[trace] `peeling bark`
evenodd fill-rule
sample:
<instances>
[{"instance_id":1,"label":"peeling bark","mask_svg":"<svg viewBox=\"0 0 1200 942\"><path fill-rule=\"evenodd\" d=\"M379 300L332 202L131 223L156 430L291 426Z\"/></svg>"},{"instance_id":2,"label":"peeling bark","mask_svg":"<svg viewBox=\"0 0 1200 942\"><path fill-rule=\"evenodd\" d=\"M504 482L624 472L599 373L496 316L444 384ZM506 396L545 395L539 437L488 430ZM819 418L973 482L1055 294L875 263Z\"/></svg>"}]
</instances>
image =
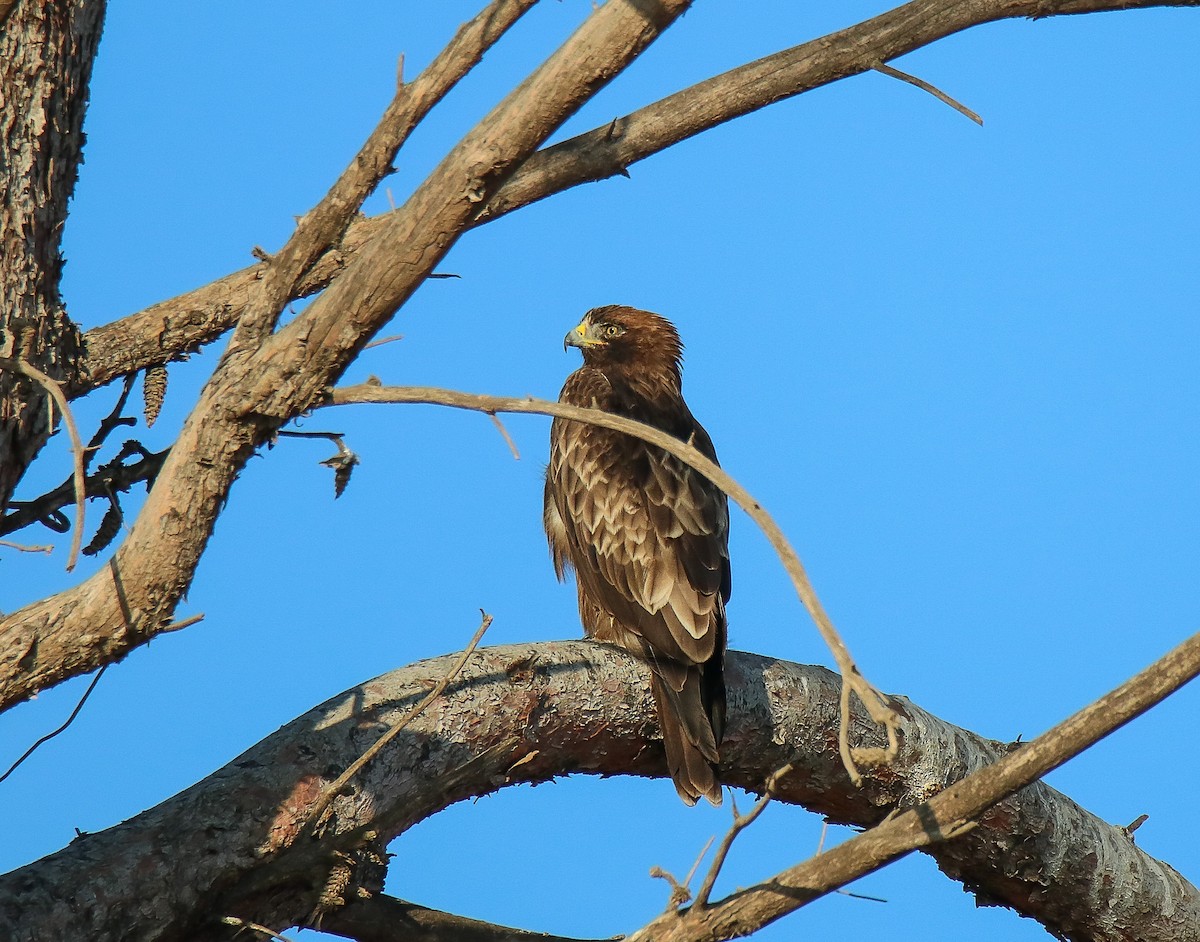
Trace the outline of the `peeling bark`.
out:
<instances>
[{"instance_id":1,"label":"peeling bark","mask_svg":"<svg viewBox=\"0 0 1200 942\"><path fill-rule=\"evenodd\" d=\"M326 786L446 673L453 656L411 665L347 691L303 715L202 782L122 825L78 839L60 852L0 878L0 935L18 942L69 938L145 940L196 938L216 915L229 914L276 928L305 924L341 854L376 853L392 837L455 802L519 782L543 782L570 773L666 775L644 668L618 650L586 641L497 647L474 653L444 698L414 720L331 806L333 815L316 840L305 822ZM1053 789L1038 782L992 808L973 831L926 851L984 902L1011 907L1069 938L1176 941L1200 937L1200 893L1174 870L1142 852L1123 830L1104 823ZM894 808L917 807L958 779L1003 755L1010 748L949 725L903 699L903 749L897 765L868 774L864 788L849 786L836 746L840 679L826 670L734 652L728 665L730 724L722 749L724 782L757 791L771 772L790 760L797 769L780 784L779 798L845 823L873 827ZM874 725L861 713L854 718L856 744L879 745Z\"/></svg>"}]
</instances>

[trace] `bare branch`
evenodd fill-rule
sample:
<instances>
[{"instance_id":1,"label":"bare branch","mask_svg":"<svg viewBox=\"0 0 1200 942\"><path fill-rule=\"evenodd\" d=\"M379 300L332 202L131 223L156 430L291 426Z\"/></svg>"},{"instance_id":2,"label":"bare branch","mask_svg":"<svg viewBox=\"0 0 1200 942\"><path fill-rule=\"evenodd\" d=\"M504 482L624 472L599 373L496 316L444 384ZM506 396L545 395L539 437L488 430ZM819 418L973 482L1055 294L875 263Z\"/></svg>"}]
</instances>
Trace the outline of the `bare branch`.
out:
<instances>
[{"instance_id":1,"label":"bare branch","mask_svg":"<svg viewBox=\"0 0 1200 942\"><path fill-rule=\"evenodd\" d=\"M609 646L584 641L477 649L439 702L414 719L358 776L352 793L337 796L321 840L313 841L305 823L325 784L362 753L362 735L407 713L449 669L457 654L406 667L347 691L287 725L198 785L121 825L77 840L53 856L0 878L0 937L20 942L36 937L134 942L165 939L175 926L226 912L276 928L304 924L336 852L355 850L368 834L380 843L459 800L491 792L505 783L540 782L572 772L667 776L662 748L647 748L656 727L645 665ZM1010 750L945 723L903 700L902 756L859 790L848 785L835 744L839 677L827 671L730 651L726 665L731 707L721 769L724 784L756 790L771 770L795 761L797 771L779 782L777 800L802 805L837 822L872 828L894 808L918 808L918 834L950 833L954 822L928 804L929 794L971 795L979 777L947 790L955 779L1010 755L1024 764L1029 745ZM1136 925L1139 942L1179 942L1178 926L1200 926L1200 893L1171 868L1144 854L1122 829L1104 823L1040 781L1007 798L958 839L924 847L945 871L994 903L1017 908L1065 937L1117 939L1110 927ZM1200 639L1191 639L1181 660L1158 665L1165 678L1200 665ZM803 897L852 871L839 863L828 880L823 873L837 847L796 894ZM686 917L687 923L712 927L738 896ZM70 904L81 896L104 901L87 910ZM169 839L173 854L145 854ZM145 885L162 888L148 897Z\"/></svg>"},{"instance_id":2,"label":"bare branch","mask_svg":"<svg viewBox=\"0 0 1200 942\"><path fill-rule=\"evenodd\" d=\"M181 630L203 621L206 617L204 613L199 613L171 623L162 628L160 633L168 633Z\"/></svg>"},{"instance_id":3,"label":"bare branch","mask_svg":"<svg viewBox=\"0 0 1200 942\"><path fill-rule=\"evenodd\" d=\"M494 617L481 611L482 621L471 640L447 673L414 708L407 713L374 743L328 786L309 812L308 822L313 822L319 829L324 814L334 799L359 772L421 714L431 704L439 698L462 669L492 623Z\"/></svg>"},{"instance_id":4,"label":"bare branch","mask_svg":"<svg viewBox=\"0 0 1200 942\"><path fill-rule=\"evenodd\" d=\"M779 781L793 770L794 765L790 763L777 770L767 779L762 796L745 816L737 812L736 803L731 800L733 818L733 822L718 848L711 866L703 882L697 892L693 909L702 910L708 906L711 893L721 869L737 836L758 818L775 796Z\"/></svg>"},{"instance_id":5,"label":"bare branch","mask_svg":"<svg viewBox=\"0 0 1200 942\"><path fill-rule=\"evenodd\" d=\"M14 549L21 552L32 553L39 553L52 554L54 547L51 545L30 545L22 544L6 540L0 540L0 546Z\"/></svg>"},{"instance_id":6,"label":"bare branch","mask_svg":"<svg viewBox=\"0 0 1200 942\"><path fill-rule=\"evenodd\" d=\"M272 930L257 923L245 920L238 917L230 916L225 916L220 919L220 923L238 928L246 928L276 942L292 942Z\"/></svg>"},{"instance_id":7,"label":"bare branch","mask_svg":"<svg viewBox=\"0 0 1200 942\"><path fill-rule=\"evenodd\" d=\"M1041 17L1160 6L1196 6L1200 0L919 0L878 17L724 73L587 132L536 153L523 163L476 215L470 225L481 224L572 187L626 174L628 167L683 140L768 105L874 68L876 62L894 59L961 30L1005 18ZM263 267L257 265L84 334L88 354L79 377L68 390L72 398L163 358L193 351L217 338L235 323L254 292ZM299 296L308 296L329 285L387 224L387 215L355 221L338 247L315 263L298 287Z\"/></svg>"},{"instance_id":8,"label":"bare branch","mask_svg":"<svg viewBox=\"0 0 1200 942\"><path fill-rule=\"evenodd\" d=\"M652 426L606 412L537 399L480 395L430 387L391 387L368 383L329 390L325 405L341 405L361 403L409 403L436 404L488 413L505 412L548 415L622 431L659 447L704 475L741 507L761 529L777 553L801 601L836 659L846 687L846 706L842 709L843 729L839 736L847 743L849 719L848 694L852 690L857 694L875 722L887 729L888 748L867 753L869 764L882 764L895 755L899 747L896 735L897 717L883 696L865 680L820 602L800 558L777 523L744 487L696 448ZM848 773L856 784L862 781L849 746L842 752Z\"/></svg>"},{"instance_id":9,"label":"bare branch","mask_svg":"<svg viewBox=\"0 0 1200 942\"><path fill-rule=\"evenodd\" d=\"M704 909L697 906L683 914L666 914L631 936L630 942L706 942L743 936L910 852L964 835L979 826L982 814L998 802L1030 784L1155 705L1200 673L1200 637L1198 633L1108 694L1079 711L1034 740L954 784L931 800L887 819L878 826L775 877ZM1073 904L1068 898L1048 900L1053 917L1042 922L1053 931L1061 931L1055 920L1066 917ZM1090 939L1125 939L1127 924L1115 919L1111 929L1089 933Z\"/></svg>"},{"instance_id":10,"label":"bare branch","mask_svg":"<svg viewBox=\"0 0 1200 942\"><path fill-rule=\"evenodd\" d=\"M132 448L128 442L125 457L140 455L139 460L131 464L125 464L120 454L85 479L85 495L90 498L105 496L111 491L127 492L134 484L154 481L169 451L151 453L139 448ZM58 511L74 500L74 480L73 476L57 488L31 501L11 501L12 511L0 519L0 534L8 534L40 522L59 532L65 532L69 525L64 518L61 527L53 523Z\"/></svg>"},{"instance_id":11,"label":"bare branch","mask_svg":"<svg viewBox=\"0 0 1200 942\"><path fill-rule=\"evenodd\" d=\"M581 940L505 927L419 906L384 894L352 900L347 906L326 913L321 925L321 930L362 942L586 942Z\"/></svg>"},{"instance_id":12,"label":"bare branch","mask_svg":"<svg viewBox=\"0 0 1200 942\"><path fill-rule=\"evenodd\" d=\"M932 95L981 126L984 124L983 119L975 112L924 80L895 68L882 62L878 62L873 66L874 70L912 85L925 91Z\"/></svg>"},{"instance_id":13,"label":"bare branch","mask_svg":"<svg viewBox=\"0 0 1200 942\"><path fill-rule=\"evenodd\" d=\"M502 421L493 413L488 413L489 416L508 446L515 460L520 460L520 454L515 442L511 437Z\"/></svg>"},{"instance_id":14,"label":"bare branch","mask_svg":"<svg viewBox=\"0 0 1200 942\"><path fill-rule=\"evenodd\" d=\"M23 359L0 358L0 368L19 373L37 382L47 393L59 409L71 441L74 468L73 475L73 485L76 514L71 546L65 570L71 572L76 565L82 543L86 495L85 466L85 450L67 399L59 383ZM54 427L52 420L48 426Z\"/></svg>"}]
</instances>

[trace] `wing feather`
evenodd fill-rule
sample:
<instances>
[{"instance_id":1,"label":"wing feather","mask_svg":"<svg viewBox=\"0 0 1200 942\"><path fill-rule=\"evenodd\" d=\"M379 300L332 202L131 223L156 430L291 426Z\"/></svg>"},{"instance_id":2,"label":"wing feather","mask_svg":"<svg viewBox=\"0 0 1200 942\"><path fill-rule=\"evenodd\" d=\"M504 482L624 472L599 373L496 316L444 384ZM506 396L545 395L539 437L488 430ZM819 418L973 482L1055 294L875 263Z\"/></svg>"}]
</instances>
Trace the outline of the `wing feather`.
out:
<instances>
[{"instance_id":1,"label":"wing feather","mask_svg":"<svg viewBox=\"0 0 1200 942\"><path fill-rule=\"evenodd\" d=\"M546 514L554 559L587 560L588 567L575 566L582 589L602 610L610 613L663 656L695 664L705 663L724 642L724 603L728 597L728 508L724 494L694 470L655 447L619 432L557 419L552 426L551 463L547 471ZM604 374L586 367L574 373L563 390L562 401L604 407L612 401L612 388ZM656 422L715 458L710 439L680 400L672 403L679 415Z\"/></svg>"}]
</instances>

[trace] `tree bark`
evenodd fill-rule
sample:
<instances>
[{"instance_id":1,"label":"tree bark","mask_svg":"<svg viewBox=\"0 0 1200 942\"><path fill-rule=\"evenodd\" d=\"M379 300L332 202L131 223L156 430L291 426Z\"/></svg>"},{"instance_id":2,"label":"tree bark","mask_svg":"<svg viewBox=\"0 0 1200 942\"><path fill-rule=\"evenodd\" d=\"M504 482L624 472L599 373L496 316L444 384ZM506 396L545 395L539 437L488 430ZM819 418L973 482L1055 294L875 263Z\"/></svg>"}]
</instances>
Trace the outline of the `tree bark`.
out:
<instances>
[{"instance_id":1,"label":"tree bark","mask_svg":"<svg viewBox=\"0 0 1200 942\"><path fill-rule=\"evenodd\" d=\"M58 381L73 381L81 349L79 331L66 314L58 291L62 267L61 235L82 157L82 130L92 66L103 25L105 0L71 0L57 4L25 0L0 13L0 210L0 356L25 360ZM19 480L52 431L45 391L38 385L7 371L0 371L0 510L6 507Z\"/></svg>"},{"instance_id":2,"label":"tree bark","mask_svg":"<svg viewBox=\"0 0 1200 942\"><path fill-rule=\"evenodd\" d=\"M326 786L445 674L452 657L414 664L350 690L300 717L199 784L122 825L80 838L56 854L0 878L0 936L19 942L68 938L150 940L208 937L224 914L280 929L308 922L337 868L364 857L378 860L390 838L455 802L519 782L541 782L569 773L666 775L644 668L620 651L587 641L501 647L476 652L442 698L415 719L335 801L317 840L307 819ZM1008 906L1068 938L1160 941L1200 938L1200 893L1174 870L1142 852L1123 829L1109 826L1040 781L995 806L968 833L926 850L985 904ZM836 821L871 828L895 808L918 807L966 774L988 765L1011 748L949 725L901 698L903 749L896 765L867 774L863 789L849 786L836 745L841 680L830 671L732 652L728 664L730 723L722 749L722 779L728 784L759 791L770 772L791 761L797 768L780 783L778 800L802 805ZM856 745L880 745L874 724L858 712L854 725ZM359 885L377 889L378 877Z\"/></svg>"},{"instance_id":3,"label":"tree bark","mask_svg":"<svg viewBox=\"0 0 1200 942\"><path fill-rule=\"evenodd\" d=\"M77 586L33 604L0 621L0 709L13 705L60 681L114 661L165 629L188 586L232 485L245 463L280 427L312 406L425 279L468 227L476 210L543 141L686 10L691 0L624 0L599 7L565 44L467 134L401 208L389 214L379 235L314 303L280 330L263 338L233 338L166 459L147 500L108 567Z\"/></svg>"}]
</instances>

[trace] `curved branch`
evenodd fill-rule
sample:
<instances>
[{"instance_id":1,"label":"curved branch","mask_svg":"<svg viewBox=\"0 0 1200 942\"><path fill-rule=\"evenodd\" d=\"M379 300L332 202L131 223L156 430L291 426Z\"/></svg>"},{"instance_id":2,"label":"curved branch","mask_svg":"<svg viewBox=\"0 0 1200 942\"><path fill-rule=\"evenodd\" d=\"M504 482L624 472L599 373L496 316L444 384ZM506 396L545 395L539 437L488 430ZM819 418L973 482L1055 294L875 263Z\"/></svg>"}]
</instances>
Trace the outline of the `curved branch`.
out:
<instances>
[{"instance_id":1,"label":"curved branch","mask_svg":"<svg viewBox=\"0 0 1200 942\"><path fill-rule=\"evenodd\" d=\"M275 928L304 924L333 861L368 843L375 847L458 800L518 782L541 782L567 773L667 775L643 665L615 648L586 641L495 647L475 652L444 698L414 720L331 807L332 817L321 841L312 840L303 825L326 785L445 675L454 655L405 667L345 692L297 719L194 787L119 826L79 838L60 852L0 878L0 936L19 942L41 937L146 942L200 927L206 918L228 913ZM1200 893L1175 872L1142 852L1122 829L1109 826L1040 781L1003 800L956 840L926 847L944 869L990 902L1001 902L1071 937L1116 938L1107 926L1135 927L1123 939L1174 940L1179 926L1200 927ZM790 761L796 768L778 783L776 800L801 804L836 821L872 828L897 808L926 808L929 797L1013 751L945 723L903 700L903 749L898 763L857 790L847 784L835 744L840 680L829 671L731 651L727 666L731 720L722 749L723 782L757 791L771 771ZM1200 640L1192 639L1189 657L1195 663ZM147 897L146 884L162 890Z\"/></svg>"},{"instance_id":2,"label":"curved branch","mask_svg":"<svg viewBox=\"0 0 1200 942\"><path fill-rule=\"evenodd\" d=\"M328 390L327 406L369 403L382 404L410 403L435 404L492 414L499 412L553 416L623 432L657 446L705 476L748 514L776 551L802 603L834 657L843 678L843 716L847 718L838 735L846 771L856 783L861 779L848 745L848 695L851 690L857 693L873 720L887 728L889 744L883 755L869 753L870 765L888 761L895 753L897 718L881 694L866 681L820 601L803 564L780 527L751 494L725 470L694 447L650 425L607 412L539 399L481 395L430 387L394 387L367 383Z\"/></svg>"},{"instance_id":3,"label":"curved branch","mask_svg":"<svg viewBox=\"0 0 1200 942\"><path fill-rule=\"evenodd\" d=\"M964 29L1005 18L1042 17L1168 6L1197 6L1198 0L919 0L854 26L753 62L688 88L602 126L537 152L524 162L480 210L470 225L479 225L573 187L626 174L629 166L702 132L779 101L874 68L877 62L894 59ZM264 266L256 265L86 333L84 371L68 392L75 398L124 374L190 352L218 338L235 323L253 295ZM384 215L354 222L338 247L313 265L297 291L302 298L327 287L382 230L388 217Z\"/></svg>"}]
</instances>

